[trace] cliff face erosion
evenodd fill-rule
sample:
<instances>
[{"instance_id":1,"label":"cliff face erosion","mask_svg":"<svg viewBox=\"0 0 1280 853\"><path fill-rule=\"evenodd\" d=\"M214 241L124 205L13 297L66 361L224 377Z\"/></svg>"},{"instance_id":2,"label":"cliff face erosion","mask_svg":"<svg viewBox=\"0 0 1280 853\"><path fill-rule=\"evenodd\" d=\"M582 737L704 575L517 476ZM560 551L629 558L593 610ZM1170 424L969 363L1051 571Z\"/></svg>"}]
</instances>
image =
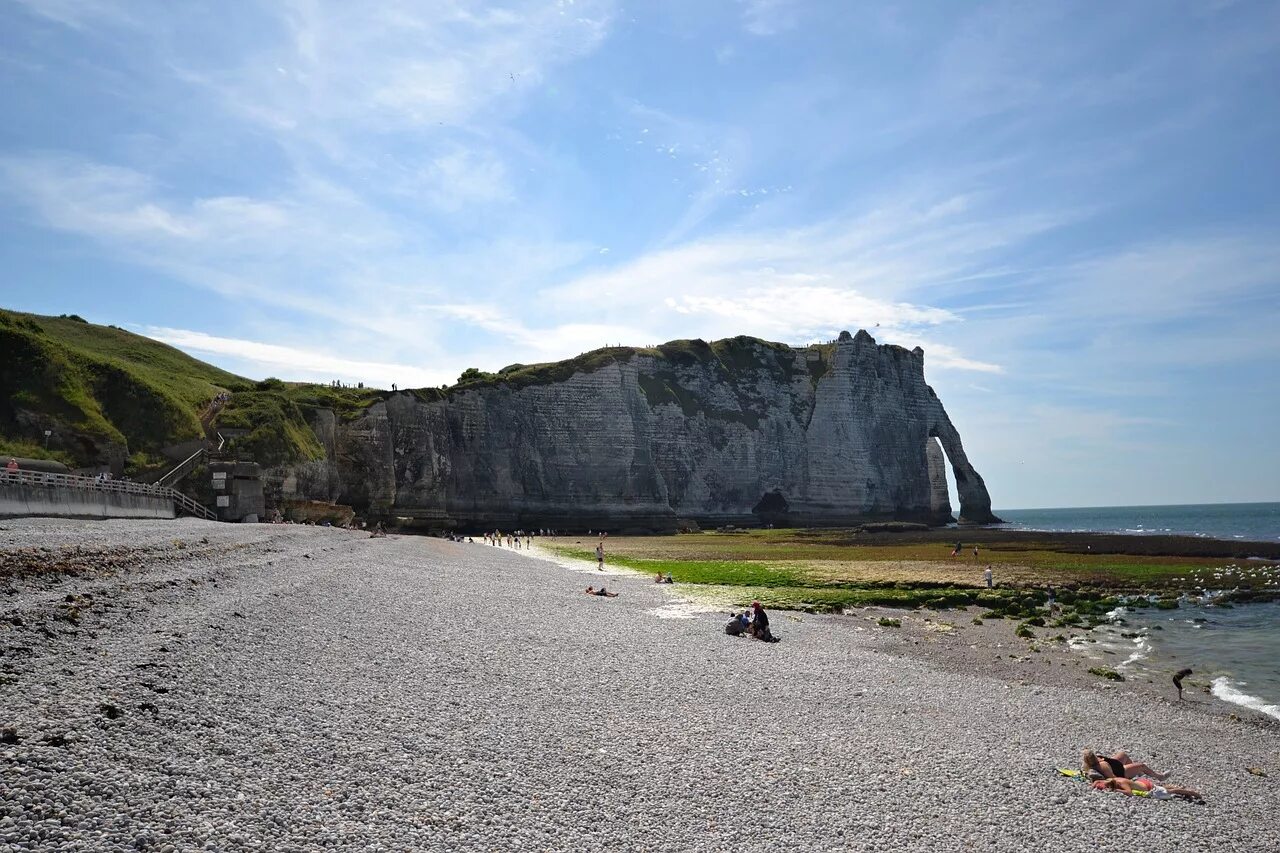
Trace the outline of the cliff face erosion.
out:
<instances>
[{"instance_id":1,"label":"cliff face erosion","mask_svg":"<svg viewBox=\"0 0 1280 853\"><path fill-rule=\"evenodd\" d=\"M957 484L961 522L983 523L995 520L986 486L966 456L958 433L924 377L924 351L881 345L864 331L829 344L796 348L745 337L712 343L681 341L650 349L593 352L590 362L514 368L437 396L402 391L374 404L349 421L319 410L311 425L325 450L325 458L281 470L281 496L341 501L373 513L412 518L423 526L478 528L674 529L684 518L705 525L736 524L838 525L889 519L944 523L953 519L944 468L949 461Z\"/></svg>"}]
</instances>

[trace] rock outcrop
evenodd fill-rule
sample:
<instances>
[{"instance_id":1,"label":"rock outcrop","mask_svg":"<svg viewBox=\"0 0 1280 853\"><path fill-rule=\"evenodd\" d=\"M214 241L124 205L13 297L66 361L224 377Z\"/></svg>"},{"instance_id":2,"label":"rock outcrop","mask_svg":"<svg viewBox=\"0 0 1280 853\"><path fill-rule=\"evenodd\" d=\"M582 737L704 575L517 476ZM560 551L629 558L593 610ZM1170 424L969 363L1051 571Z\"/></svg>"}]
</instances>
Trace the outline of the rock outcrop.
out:
<instances>
[{"instance_id":1,"label":"rock outcrop","mask_svg":"<svg viewBox=\"0 0 1280 853\"><path fill-rule=\"evenodd\" d=\"M316 424L329 458L295 474L291 485L298 497L336 500L375 513L414 518L426 526L593 529L674 529L678 517L705 525L767 523L834 525L889 519L943 523L953 520L943 465L949 459L956 482L962 523L995 522L988 495L940 401L924 379L924 351L878 344L864 331L829 344L798 348L743 337L711 343L682 341L655 348L603 350L573 362L522 368L433 395L403 391L374 404L354 421Z\"/></svg>"}]
</instances>

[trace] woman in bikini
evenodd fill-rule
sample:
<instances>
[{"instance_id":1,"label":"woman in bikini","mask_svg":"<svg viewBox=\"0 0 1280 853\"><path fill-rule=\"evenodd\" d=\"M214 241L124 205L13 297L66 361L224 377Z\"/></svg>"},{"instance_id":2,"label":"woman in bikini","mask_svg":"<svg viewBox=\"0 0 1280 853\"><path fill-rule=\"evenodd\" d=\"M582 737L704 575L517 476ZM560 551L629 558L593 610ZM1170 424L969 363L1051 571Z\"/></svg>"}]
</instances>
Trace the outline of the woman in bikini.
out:
<instances>
[{"instance_id":1,"label":"woman in bikini","mask_svg":"<svg viewBox=\"0 0 1280 853\"><path fill-rule=\"evenodd\" d=\"M1131 779L1141 776L1147 776L1158 781L1166 779L1169 774L1156 772L1146 764L1134 762L1127 753L1119 750L1109 756L1085 750L1082 756L1082 763L1085 770L1100 775L1105 780L1116 779Z\"/></svg>"},{"instance_id":2,"label":"woman in bikini","mask_svg":"<svg viewBox=\"0 0 1280 853\"><path fill-rule=\"evenodd\" d=\"M1138 792L1143 792L1157 799L1168 799L1175 796L1191 800L1203 801L1200 793L1192 789L1169 785L1159 785L1151 779L1144 776L1135 779L1117 778L1111 778L1099 780L1093 783L1093 787L1098 790L1107 790L1118 791L1127 795L1133 795Z\"/></svg>"}]
</instances>

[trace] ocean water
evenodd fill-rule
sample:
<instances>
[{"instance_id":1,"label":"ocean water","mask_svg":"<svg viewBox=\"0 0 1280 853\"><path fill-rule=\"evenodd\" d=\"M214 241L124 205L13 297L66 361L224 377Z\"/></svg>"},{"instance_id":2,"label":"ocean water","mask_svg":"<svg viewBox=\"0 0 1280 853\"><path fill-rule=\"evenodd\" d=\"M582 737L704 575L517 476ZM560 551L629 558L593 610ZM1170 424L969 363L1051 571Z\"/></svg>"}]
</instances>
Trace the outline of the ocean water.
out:
<instances>
[{"instance_id":1,"label":"ocean water","mask_svg":"<svg viewBox=\"0 0 1280 853\"><path fill-rule=\"evenodd\" d=\"M1188 577L1187 595L1176 611L1119 608L1113 615L1113 624L1101 626L1073 643L1074 648L1132 679L1148 679L1166 686L1171 696L1176 694L1171 675L1184 667L1194 671L1183 684L1200 699L1206 694L1280 720L1280 602L1221 607L1208 603L1214 596L1214 572L1201 572ZM1280 503L1221 504L1045 509L995 511L1007 523L1003 529L1147 534L1180 534L1211 538L1273 543L1280 539ZM1241 564L1255 586L1280 586L1280 570L1262 562Z\"/></svg>"},{"instance_id":2,"label":"ocean water","mask_svg":"<svg viewBox=\"0 0 1280 853\"><path fill-rule=\"evenodd\" d=\"M1266 542L1280 541L1280 503L1258 503L1035 509L1011 509L995 510L995 514L1007 522L1001 528L1049 531L1080 531L1135 534L1178 534L1221 539Z\"/></svg>"},{"instance_id":3,"label":"ocean water","mask_svg":"<svg viewBox=\"0 0 1280 853\"><path fill-rule=\"evenodd\" d=\"M1166 687L1171 697L1177 694L1170 677L1181 668L1191 668L1194 673L1183 681L1188 692L1204 693L1280 720L1280 603L1259 603L1226 608L1196 603L1185 603L1177 611L1121 610L1115 614L1116 624L1098 627L1090 633L1094 643L1077 640L1072 646L1132 679L1149 679Z\"/></svg>"}]
</instances>

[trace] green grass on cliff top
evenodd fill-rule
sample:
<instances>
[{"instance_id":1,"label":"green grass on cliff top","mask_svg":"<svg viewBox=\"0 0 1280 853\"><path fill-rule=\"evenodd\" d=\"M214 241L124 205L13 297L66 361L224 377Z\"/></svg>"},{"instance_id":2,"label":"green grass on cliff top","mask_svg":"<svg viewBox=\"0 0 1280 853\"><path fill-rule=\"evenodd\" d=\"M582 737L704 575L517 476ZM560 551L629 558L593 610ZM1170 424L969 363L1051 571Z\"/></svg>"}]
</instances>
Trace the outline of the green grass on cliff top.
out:
<instances>
[{"instance_id":1,"label":"green grass on cliff top","mask_svg":"<svg viewBox=\"0 0 1280 853\"><path fill-rule=\"evenodd\" d=\"M789 358L797 351L789 345L747 336L738 336L709 342L699 339L680 339L649 347L620 346L597 349L563 361L533 364L512 364L494 373L479 371L471 372L449 390L469 390L485 387L506 386L514 389L563 381L578 373L589 373L614 364L625 363L637 355L650 356L667 362L676 367L710 363L727 375L734 375L770 366L769 362L760 360L762 351ZM815 346L827 361L835 345L821 344Z\"/></svg>"}]
</instances>

